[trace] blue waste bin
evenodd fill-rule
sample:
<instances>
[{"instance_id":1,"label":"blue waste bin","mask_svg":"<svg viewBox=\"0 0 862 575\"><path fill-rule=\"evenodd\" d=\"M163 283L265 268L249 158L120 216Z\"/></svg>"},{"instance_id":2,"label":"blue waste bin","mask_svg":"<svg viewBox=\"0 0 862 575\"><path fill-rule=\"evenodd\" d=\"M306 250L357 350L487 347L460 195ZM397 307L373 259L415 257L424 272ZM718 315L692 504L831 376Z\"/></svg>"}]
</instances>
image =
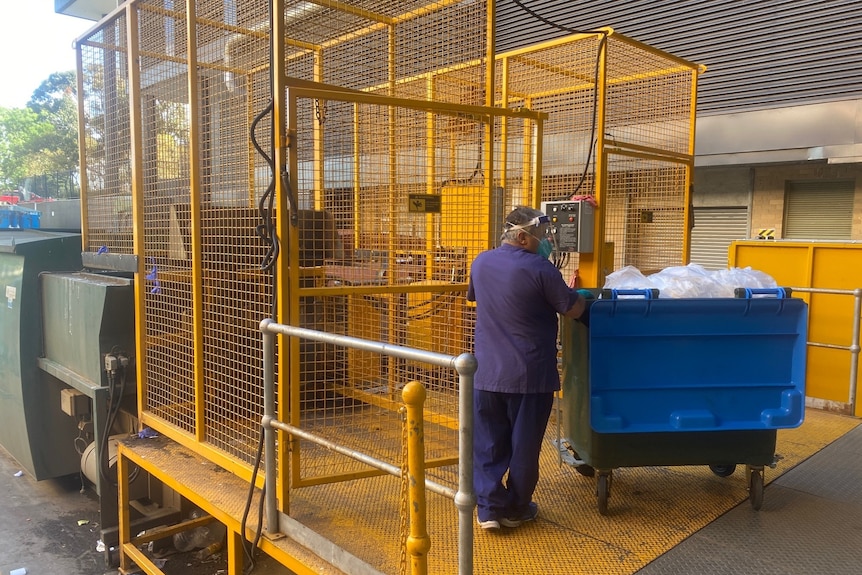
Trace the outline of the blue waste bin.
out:
<instances>
[{"instance_id":1,"label":"blue waste bin","mask_svg":"<svg viewBox=\"0 0 862 575\"><path fill-rule=\"evenodd\" d=\"M656 299L651 292L636 290L634 299L622 299L624 294L609 292L589 307L589 328L579 322L563 320L561 332L563 351L560 452L574 465L587 464L596 470L599 512L606 514L614 468L624 467L708 464L717 476L731 475L739 463L747 466L752 507L761 508L764 466L775 464L776 429L799 427L804 419L807 304L781 288L774 290L743 290L738 298L692 299Z\"/></svg>"},{"instance_id":2,"label":"blue waste bin","mask_svg":"<svg viewBox=\"0 0 862 575\"><path fill-rule=\"evenodd\" d=\"M40 228L40 219L41 213L35 210L30 210L21 213L21 228L34 229Z\"/></svg>"}]
</instances>

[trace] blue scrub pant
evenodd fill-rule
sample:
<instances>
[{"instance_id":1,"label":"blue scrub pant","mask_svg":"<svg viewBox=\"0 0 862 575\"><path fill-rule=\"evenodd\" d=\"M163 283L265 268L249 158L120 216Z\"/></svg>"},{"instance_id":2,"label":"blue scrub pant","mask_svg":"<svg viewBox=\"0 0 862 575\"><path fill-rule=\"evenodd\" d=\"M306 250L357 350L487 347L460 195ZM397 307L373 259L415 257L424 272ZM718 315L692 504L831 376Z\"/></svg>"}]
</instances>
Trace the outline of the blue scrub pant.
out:
<instances>
[{"instance_id":1,"label":"blue scrub pant","mask_svg":"<svg viewBox=\"0 0 862 575\"><path fill-rule=\"evenodd\" d=\"M553 403L554 393L516 394L474 390L474 485L477 496L477 513L479 521L495 520L505 517L514 518L524 514L527 510L538 481L539 455ZM508 478L504 486L503 479L508 469Z\"/></svg>"}]
</instances>

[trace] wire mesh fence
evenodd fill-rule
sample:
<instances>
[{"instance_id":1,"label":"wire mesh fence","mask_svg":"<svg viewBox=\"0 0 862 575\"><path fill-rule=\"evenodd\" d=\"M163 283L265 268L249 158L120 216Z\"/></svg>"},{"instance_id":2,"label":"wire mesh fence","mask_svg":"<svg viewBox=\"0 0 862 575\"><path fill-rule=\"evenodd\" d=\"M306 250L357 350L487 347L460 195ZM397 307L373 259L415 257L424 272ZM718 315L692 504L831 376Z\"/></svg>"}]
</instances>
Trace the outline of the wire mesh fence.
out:
<instances>
[{"instance_id":1,"label":"wire mesh fence","mask_svg":"<svg viewBox=\"0 0 862 575\"><path fill-rule=\"evenodd\" d=\"M270 316L283 323L454 355L472 349L473 309L464 297L472 258L497 244L505 214L515 206L582 194L598 197L610 269L632 264L647 270L685 262L687 191L691 167L695 67L615 34L586 34L497 57L495 86L487 86L488 3L476 0L316 2L286 1L279 25L284 31L284 69L273 70L269 3L199 0L190 6L171 0L143 0L128 4L79 43L82 119L87 141L82 168L86 251L136 255L140 273L139 386L144 421L244 474L253 462L262 412L259 321ZM417 363L313 343L283 342L278 351L279 410L285 419L382 459L399 460L398 390L416 378L428 387L426 450L432 464L447 466L457 454L457 382L452 374ZM363 471L300 441L294 451L293 484L324 482ZM287 141L274 141L276 119L286 123ZM275 93L273 78L283 73L284 94ZM286 171L276 174L278 153L285 153Z\"/></svg>"}]
</instances>

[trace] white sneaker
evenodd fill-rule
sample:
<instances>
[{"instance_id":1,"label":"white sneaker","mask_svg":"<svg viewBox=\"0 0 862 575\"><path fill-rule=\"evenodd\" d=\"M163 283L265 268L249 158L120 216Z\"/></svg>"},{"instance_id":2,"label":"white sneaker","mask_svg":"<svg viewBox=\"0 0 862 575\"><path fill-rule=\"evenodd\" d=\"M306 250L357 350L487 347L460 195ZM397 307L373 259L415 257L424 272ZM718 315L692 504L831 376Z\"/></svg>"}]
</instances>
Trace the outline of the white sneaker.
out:
<instances>
[{"instance_id":1,"label":"white sneaker","mask_svg":"<svg viewBox=\"0 0 862 575\"><path fill-rule=\"evenodd\" d=\"M481 521L477 521L480 527L485 530L500 530L500 522L496 520L492 519L491 520Z\"/></svg>"}]
</instances>

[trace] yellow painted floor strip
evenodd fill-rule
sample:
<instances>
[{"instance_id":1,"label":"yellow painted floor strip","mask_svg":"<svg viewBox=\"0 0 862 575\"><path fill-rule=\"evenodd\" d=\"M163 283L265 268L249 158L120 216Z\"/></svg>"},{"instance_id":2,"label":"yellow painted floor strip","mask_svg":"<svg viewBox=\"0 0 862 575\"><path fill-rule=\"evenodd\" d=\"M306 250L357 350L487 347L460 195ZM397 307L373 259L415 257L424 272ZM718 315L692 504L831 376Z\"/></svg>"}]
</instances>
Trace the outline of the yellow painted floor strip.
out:
<instances>
[{"instance_id":1,"label":"yellow painted floor strip","mask_svg":"<svg viewBox=\"0 0 862 575\"><path fill-rule=\"evenodd\" d=\"M608 516L598 514L594 479L584 478L567 465L559 465L555 449L549 442L543 450L541 479L535 498L541 511L538 519L517 529L504 529L494 534L475 529L474 573L495 575L544 574L630 575L748 497L743 465L729 478L716 477L706 466L621 468L615 471ZM401 525L398 510L399 482L390 476L355 481L339 486L322 486L295 490L291 515L386 573L399 573L398 533ZM801 428L778 432L776 452L782 457L776 468L764 471L767 484L859 424L861 420L810 409ZM429 573L457 574L457 516L452 502L429 493L429 534L433 543L429 555ZM769 500L769 488L765 489L764 500Z\"/></svg>"}]
</instances>

